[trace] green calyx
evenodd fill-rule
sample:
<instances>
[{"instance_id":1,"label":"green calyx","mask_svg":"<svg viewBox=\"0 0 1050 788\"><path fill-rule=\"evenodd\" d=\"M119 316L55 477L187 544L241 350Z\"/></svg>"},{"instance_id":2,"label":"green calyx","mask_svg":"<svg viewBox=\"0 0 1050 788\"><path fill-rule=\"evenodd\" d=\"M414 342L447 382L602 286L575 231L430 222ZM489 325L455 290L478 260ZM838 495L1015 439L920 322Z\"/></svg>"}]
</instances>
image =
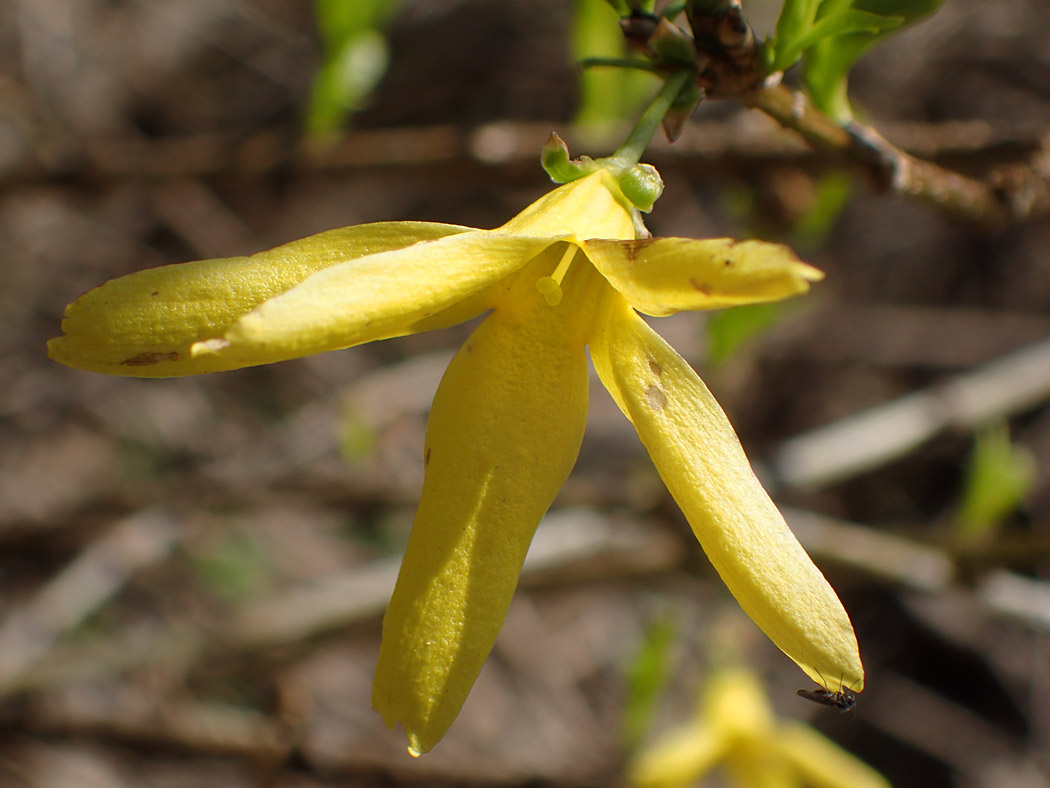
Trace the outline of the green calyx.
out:
<instances>
[{"instance_id":1,"label":"green calyx","mask_svg":"<svg viewBox=\"0 0 1050 788\"><path fill-rule=\"evenodd\" d=\"M627 164L618 156L596 159L585 156L575 159L570 158L567 145L556 133L552 133L541 153L541 164L554 183L567 183L603 169L612 176L623 196L631 206L648 214L663 191L663 180L654 166L645 163Z\"/></svg>"}]
</instances>

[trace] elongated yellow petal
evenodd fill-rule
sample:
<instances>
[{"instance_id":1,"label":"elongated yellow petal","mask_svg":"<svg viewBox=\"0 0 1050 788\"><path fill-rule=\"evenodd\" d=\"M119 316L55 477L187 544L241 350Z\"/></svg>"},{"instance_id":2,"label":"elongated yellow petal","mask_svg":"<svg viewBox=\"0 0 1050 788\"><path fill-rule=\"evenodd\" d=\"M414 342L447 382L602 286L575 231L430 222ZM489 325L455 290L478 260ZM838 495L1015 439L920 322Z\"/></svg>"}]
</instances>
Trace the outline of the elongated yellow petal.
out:
<instances>
[{"instance_id":1,"label":"elongated yellow petal","mask_svg":"<svg viewBox=\"0 0 1050 788\"><path fill-rule=\"evenodd\" d=\"M114 279L88 292L68 306L62 326L65 335L48 343L50 357L68 366L111 374L145 377L162 377L217 371L246 365L243 361L211 355L192 357L190 350L193 343L221 336L234 322L266 300L288 290L319 270L362 256L398 249L420 242L463 233L471 228L418 222L385 222L332 230L247 257L206 260L160 267Z\"/></svg>"},{"instance_id":2,"label":"elongated yellow petal","mask_svg":"<svg viewBox=\"0 0 1050 788\"><path fill-rule=\"evenodd\" d=\"M725 756L733 740L732 732L719 727L714 727L698 721L672 732L638 755L628 766L627 775L628 784L641 788L681 788L692 785L701 777L717 765Z\"/></svg>"},{"instance_id":3,"label":"elongated yellow petal","mask_svg":"<svg viewBox=\"0 0 1050 788\"><path fill-rule=\"evenodd\" d=\"M430 416L424 453L425 479L421 499L393 597L384 620L382 642L373 691L373 706L390 726L401 720L413 754L425 753L440 739L458 714L503 623L533 531L572 468L581 442L586 418L587 374L582 332L577 324L584 317L579 298L567 298L560 306L549 306L535 287L535 278L522 277L515 297L488 317L456 355L439 387ZM580 266L584 273L594 278L592 268Z\"/></svg>"},{"instance_id":4,"label":"elongated yellow petal","mask_svg":"<svg viewBox=\"0 0 1050 788\"><path fill-rule=\"evenodd\" d=\"M750 670L736 668L718 670L709 677L705 688L702 709L703 718L709 726L723 728L738 736L761 737L772 731L774 726L774 715L758 677Z\"/></svg>"},{"instance_id":5,"label":"elongated yellow petal","mask_svg":"<svg viewBox=\"0 0 1050 788\"><path fill-rule=\"evenodd\" d=\"M610 293L598 324L601 329L591 344L591 357L601 379L635 427L668 488L686 516L713 566L746 612L769 638L814 680L836 690L841 682L857 691L863 688L863 669L851 623L834 591L806 554L755 477L734 432L720 406L686 362L634 313L619 295Z\"/></svg>"},{"instance_id":6,"label":"elongated yellow petal","mask_svg":"<svg viewBox=\"0 0 1050 788\"><path fill-rule=\"evenodd\" d=\"M889 781L873 769L816 731L800 723L785 723L770 740L769 746L777 751L782 757L791 762L804 779L805 784L817 788L890 788Z\"/></svg>"},{"instance_id":7,"label":"elongated yellow petal","mask_svg":"<svg viewBox=\"0 0 1050 788\"><path fill-rule=\"evenodd\" d=\"M194 354L214 353L245 365L276 361L446 325L450 317L468 319L494 304L486 300L483 291L556 242L589 237L633 238L633 219L617 186L607 173L600 171L547 193L500 228L443 239L433 243L361 259L325 270L247 314L218 340L198 344Z\"/></svg>"},{"instance_id":8,"label":"elongated yellow petal","mask_svg":"<svg viewBox=\"0 0 1050 788\"><path fill-rule=\"evenodd\" d=\"M680 238L661 238L618 242L591 240L583 243L582 247L595 266L607 279L635 308L652 315L666 315L685 310L714 309L751 303L781 300L808 291L809 282L824 278L819 270L800 262L786 246L756 241L736 241L732 239L695 240Z\"/></svg>"},{"instance_id":9,"label":"elongated yellow petal","mask_svg":"<svg viewBox=\"0 0 1050 788\"><path fill-rule=\"evenodd\" d=\"M725 771L730 785L752 788L808 788L787 762L769 756L769 752L759 743L743 743L726 754Z\"/></svg>"},{"instance_id":10,"label":"elongated yellow petal","mask_svg":"<svg viewBox=\"0 0 1050 788\"><path fill-rule=\"evenodd\" d=\"M489 231L475 231L349 261L319 272L287 292L269 300L238 320L219 340L194 345L193 353L212 353L247 364L268 363L410 333L413 325L475 294L517 270L557 239L503 236Z\"/></svg>"}]
</instances>

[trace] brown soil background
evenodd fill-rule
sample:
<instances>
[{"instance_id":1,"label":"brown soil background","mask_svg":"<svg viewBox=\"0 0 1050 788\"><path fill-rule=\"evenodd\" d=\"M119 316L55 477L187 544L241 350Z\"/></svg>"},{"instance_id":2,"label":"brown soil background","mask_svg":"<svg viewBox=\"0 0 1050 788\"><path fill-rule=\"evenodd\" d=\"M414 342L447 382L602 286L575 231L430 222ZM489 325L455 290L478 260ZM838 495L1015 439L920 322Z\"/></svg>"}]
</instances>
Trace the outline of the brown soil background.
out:
<instances>
[{"instance_id":1,"label":"brown soil background","mask_svg":"<svg viewBox=\"0 0 1050 788\"><path fill-rule=\"evenodd\" d=\"M552 558L526 575L496 649L458 723L433 753L414 762L369 707L382 606L418 491L426 410L444 364L470 327L233 373L166 382L106 378L61 368L43 354L69 299L110 277L167 262L250 253L325 229L375 220L426 219L491 228L548 188L535 156L550 129L568 130L577 97L567 38L570 4L551 0L407 0L390 31L394 62L370 104L336 148L309 152L300 143L300 117L321 52L308 4L289 0L10 0L0 5L0 699L0 786L135 788L378 785L617 785L625 754L619 737L625 671L652 621L675 621L671 685L653 720L652 736L687 717L712 661L730 649L760 672L779 714L807 719L902 786L1050 786L1050 416L1045 392L1006 414L1015 440L1035 454L1039 470L1031 495L986 547L960 556L951 550L950 523L973 438L969 428L944 429L902 456L816 490L779 486L778 502L865 526L861 534L901 536L893 577L851 529L800 533L851 611L869 675L855 713L842 716L795 698L804 677L744 619L704 559L626 422L597 388L581 461L541 533ZM656 327L695 364L726 407L753 459L773 462L785 440L991 362L1050 335L1050 224L1041 220L993 234L951 222L929 208L879 193L858 170L851 200L823 242L797 248L829 275L800 310L726 366L705 366L702 316L661 320ZM880 130L920 154L975 173L1024 156L1050 126L1050 11L1044 0L948 0L940 13L876 51L855 72L852 92ZM652 151L668 187L649 224L657 235L717 236L755 233L787 240L820 175L839 165L806 150L754 113L709 103L679 144ZM923 545L956 571L932 586L904 563ZM1009 605L989 590L994 578L1018 581ZM339 444L365 432L372 448L349 456ZM732 209L749 194L751 213ZM759 25L772 11L755 3Z\"/></svg>"}]
</instances>

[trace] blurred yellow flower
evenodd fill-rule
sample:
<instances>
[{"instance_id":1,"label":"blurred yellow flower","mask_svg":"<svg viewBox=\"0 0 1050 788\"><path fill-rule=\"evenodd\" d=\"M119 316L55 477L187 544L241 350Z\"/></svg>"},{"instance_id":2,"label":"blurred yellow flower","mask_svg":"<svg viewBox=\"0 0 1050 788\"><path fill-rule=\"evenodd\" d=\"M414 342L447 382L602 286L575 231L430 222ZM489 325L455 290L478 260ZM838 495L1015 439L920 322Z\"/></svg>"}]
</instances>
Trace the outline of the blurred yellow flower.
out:
<instances>
[{"instance_id":1,"label":"blurred yellow flower","mask_svg":"<svg viewBox=\"0 0 1050 788\"><path fill-rule=\"evenodd\" d=\"M644 322L635 310L654 315L781 299L804 292L821 275L781 246L752 241L639 238L640 218L613 170L598 169L545 195L503 226L490 231L440 224L399 222L364 225L327 232L249 257L201 261L143 271L111 281L81 296L67 308L62 336L49 342L50 357L70 366L110 374L160 377L235 369L447 326L490 312L452 361L435 395L424 446L425 482L399 579L385 621L372 702L390 726L402 721L414 755L430 750L454 721L502 625L532 533L576 462L587 411L586 347L602 381L631 421L714 566L750 617L811 677L836 676L859 691L864 674L851 624L833 590L811 562L756 479L723 411L689 365Z\"/></svg>"},{"instance_id":2,"label":"blurred yellow flower","mask_svg":"<svg viewBox=\"0 0 1050 788\"><path fill-rule=\"evenodd\" d=\"M749 670L729 669L716 673L708 682L696 717L687 725L671 732L634 758L628 767L628 782L638 788L681 788L691 785L718 765L724 767L731 784L745 788L801 788L806 785L821 788L890 788L888 781L868 766L810 727L793 720L779 720L775 718L757 678Z\"/></svg>"}]
</instances>

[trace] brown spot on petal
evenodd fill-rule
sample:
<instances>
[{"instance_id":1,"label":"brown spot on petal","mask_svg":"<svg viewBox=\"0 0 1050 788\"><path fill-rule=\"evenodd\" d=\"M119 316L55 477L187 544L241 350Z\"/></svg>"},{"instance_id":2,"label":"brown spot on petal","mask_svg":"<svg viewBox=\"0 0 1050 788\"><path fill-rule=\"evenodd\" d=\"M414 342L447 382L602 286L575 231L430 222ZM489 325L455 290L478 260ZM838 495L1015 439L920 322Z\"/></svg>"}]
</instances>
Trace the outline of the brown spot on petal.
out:
<instances>
[{"instance_id":1,"label":"brown spot on petal","mask_svg":"<svg viewBox=\"0 0 1050 788\"><path fill-rule=\"evenodd\" d=\"M651 385L644 391L644 398L649 407L655 411L661 411L667 406L667 398L662 389L655 385Z\"/></svg>"},{"instance_id":2,"label":"brown spot on petal","mask_svg":"<svg viewBox=\"0 0 1050 788\"><path fill-rule=\"evenodd\" d=\"M128 358L121 362L122 365L131 366L148 366L164 362L175 361L179 359L179 353L176 351L161 353L144 353Z\"/></svg>"},{"instance_id":3,"label":"brown spot on petal","mask_svg":"<svg viewBox=\"0 0 1050 788\"><path fill-rule=\"evenodd\" d=\"M631 241L624 241L619 243L624 252L625 256L629 262L635 263L638 257L643 250L654 242L653 239L638 239Z\"/></svg>"},{"instance_id":4,"label":"brown spot on petal","mask_svg":"<svg viewBox=\"0 0 1050 788\"><path fill-rule=\"evenodd\" d=\"M648 365L650 370L654 376L658 378L662 376L662 368L660 364L653 359L648 359Z\"/></svg>"},{"instance_id":5,"label":"brown spot on petal","mask_svg":"<svg viewBox=\"0 0 1050 788\"><path fill-rule=\"evenodd\" d=\"M432 450L431 447L427 447L424 454L424 465L425 467L429 465Z\"/></svg>"},{"instance_id":6,"label":"brown spot on petal","mask_svg":"<svg viewBox=\"0 0 1050 788\"><path fill-rule=\"evenodd\" d=\"M691 286L699 292L708 297L711 293L711 289L709 284L699 282L694 278L690 278L689 283L690 281Z\"/></svg>"}]
</instances>

